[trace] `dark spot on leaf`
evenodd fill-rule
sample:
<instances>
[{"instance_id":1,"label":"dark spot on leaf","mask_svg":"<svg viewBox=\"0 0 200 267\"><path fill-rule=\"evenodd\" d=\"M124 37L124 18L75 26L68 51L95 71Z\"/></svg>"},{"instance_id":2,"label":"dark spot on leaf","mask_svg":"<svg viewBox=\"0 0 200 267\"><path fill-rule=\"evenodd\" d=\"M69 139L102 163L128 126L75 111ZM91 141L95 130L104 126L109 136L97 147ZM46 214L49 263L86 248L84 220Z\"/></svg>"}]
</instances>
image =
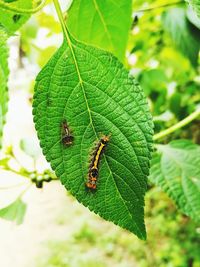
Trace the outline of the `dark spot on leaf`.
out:
<instances>
[{"instance_id":1,"label":"dark spot on leaf","mask_svg":"<svg viewBox=\"0 0 200 267\"><path fill-rule=\"evenodd\" d=\"M19 14L15 14L12 18L15 24L16 23L17 23L21 17L21 15Z\"/></svg>"}]
</instances>

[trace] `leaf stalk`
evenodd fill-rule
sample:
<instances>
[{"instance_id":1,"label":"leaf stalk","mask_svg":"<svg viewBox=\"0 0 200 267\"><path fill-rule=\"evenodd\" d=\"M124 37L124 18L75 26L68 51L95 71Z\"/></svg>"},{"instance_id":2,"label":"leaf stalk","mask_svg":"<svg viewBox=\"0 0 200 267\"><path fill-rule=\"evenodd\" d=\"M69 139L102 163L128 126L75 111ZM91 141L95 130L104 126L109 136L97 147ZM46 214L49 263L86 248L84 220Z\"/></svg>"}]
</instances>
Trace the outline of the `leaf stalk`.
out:
<instances>
[{"instance_id":1,"label":"leaf stalk","mask_svg":"<svg viewBox=\"0 0 200 267\"><path fill-rule=\"evenodd\" d=\"M173 2L160 5L156 6L154 6L147 8L142 9L134 11L136 13L145 12L154 10L167 7L176 6L174 5L184 4L185 2L181 0L179 1L177 1Z\"/></svg>"},{"instance_id":2,"label":"leaf stalk","mask_svg":"<svg viewBox=\"0 0 200 267\"><path fill-rule=\"evenodd\" d=\"M153 138L154 140L155 141L168 135L183 127L188 124L199 116L200 116L200 108L198 108L198 109L184 119L180 121L176 124L169 128L157 134L155 134Z\"/></svg>"}]
</instances>

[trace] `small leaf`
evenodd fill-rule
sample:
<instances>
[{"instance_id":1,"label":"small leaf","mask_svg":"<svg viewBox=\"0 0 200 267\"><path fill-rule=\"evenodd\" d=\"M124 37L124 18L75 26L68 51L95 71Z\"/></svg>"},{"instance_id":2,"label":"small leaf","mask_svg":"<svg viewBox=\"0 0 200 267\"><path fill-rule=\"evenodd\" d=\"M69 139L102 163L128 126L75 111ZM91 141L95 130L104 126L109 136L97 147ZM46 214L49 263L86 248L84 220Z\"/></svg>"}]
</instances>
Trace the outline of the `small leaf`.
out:
<instances>
[{"instance_id":1,"label":"small leaf","mask_svg":"<svg viewBox=\"0 0 200 267\"><path fill-rule=\"evenodd\" d=\"M200 18L200 1L198 0L187 0L187 3L188 1L196 13L199 18Z\"/></svg>"},{"instance_id":2,"label":"small leaf","mask_svg":"<svg viewBox=\"0 0 200 267\"><path fill-rule=\"evenodd\" d=\"M14 202L7 206L1 209L0 210L0 218L11 221L15 221L17 224L21 224L23 221L26 210L26 205L20 198L16 198L18 199L14 201Z\"/></svg>"},{"instance_id":3,"label":"small leaf","mask_svg":"<svg viewBox=\"0 0 200 267\"><path fill-rule=\"evenodd\" d=\"M145 239L146 235L144 221L144 196L147 186L147 177L149 170L150 151L152 147L152 119L143 92L135 80L123 66L112 54L81 43L70 37L69 46L65 40L61 47L39 74L36 80L33 108L34 120L45 158L51 163L52 168L65 186L77 199L91 210L108 220L134 233L139 237ZM102 134L111 135L107 148L101 160L97 188L96 192L88 192L85 187L89 166L91 159L90 155ZM66 120L75 140L71 146L65 147L61 141L61 123Z\"/></svg>"},{"instance_id":4,"label":"small leaf","mask_svg":"<svg viewBox=\"0 0 200 267\"><path fill-rule=\"evenodd\" d=\"M175 45L180 51L184 56L186 56L195 67L197 66L198 56L200 48L200 31L196 28L188 21L186 16L186 12L184 8L173 8L165 12L163 16L163 22L164 26L166 29L170 34L173 41Z\"/></svg>"},{"instance_id":5,"label":"small leaf","mask_svg":"<svg viewBox=\"0 0 200 267\"><path fill-rule=\"evenodd\" d=\"M162 188L175 202L182 212L189 216L196 221L200 223L200 146L194 144L188 140L177 140L172 142L167 145L157 145L158 152L154 153L152 163L150 175L150 180L154 183Z\"/></svg>"},{"instance_id":6,"label":"small leaf","mask_svg":"<svg viewBox=\"0 0 200 267\"><path fill-rule=\"evenodd\" d=\"M10 160L10 157L7 157L0 159L0 165L1 167L6 169L10 167L9 166L8 164Z\"/></svg>"},{"instance_id":7,"label":"small leaf","mask_svg":"<svg viewBox=\"0 0 200 267\"><path fill-rule=\"evenodd\" d=\"M9 71L8 68L8 49L6 43L7 39L7 35L3 28L1 26L0 28L0 147L1 149L2 142L3 128L5 121L5 116L7 111L8 95L7 84Z\"/></svg>"},{"instance_id":8,"label":"small leaf","mask_svg":"<svg viewBox=\"0 0 200 267\"><path fill-rule=\"evenodd\" d=\"M77 39L86 43L91 44L111 52L116 56L123 62L125 57L125 52L128 39L128 33L130 29L131 25L131 21L132 1L130 0L125 1L111 0L104 1L100 0L77 0L73 2L68 13L67 23L70 31Z\"/></svg>"},{"instance_id":9,"label":"small leaf","mask_svg":"<svg viewBox=\"0 0 200 267\"><path fill-rule=\"evenodd\" d=\"M3 9L5 8L0 8L0 24L4 26L8 33L9 32L11 34L18 30L29 18L30 16L30 14L19 14L15 12L9 10ZM18 1L14 1L8 5L10 5L10 6L22 9L27 9L32 8L32 1L28 0L16 0Z\"/></svg>"}]
</instances>

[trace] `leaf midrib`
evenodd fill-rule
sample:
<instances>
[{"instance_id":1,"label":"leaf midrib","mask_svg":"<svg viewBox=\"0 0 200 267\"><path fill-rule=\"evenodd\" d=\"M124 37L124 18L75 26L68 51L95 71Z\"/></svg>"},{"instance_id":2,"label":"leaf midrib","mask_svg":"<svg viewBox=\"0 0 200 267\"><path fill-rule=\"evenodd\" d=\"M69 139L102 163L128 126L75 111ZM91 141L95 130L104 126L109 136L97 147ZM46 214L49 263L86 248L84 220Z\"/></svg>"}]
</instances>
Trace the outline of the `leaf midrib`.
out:
<instances>
[{"instance_id":1,"label":"leaf midrib","mask_svg":"<svg viewBox=\"0 0 200 267\"><path fill-rule=\"evenodd\" d=\"M107 35L113 50L114 51L115 51L113 43L110 35L105 22L104 23L104 19L100 9L96 1L97 0L93 0L94 5L97 12L99 16L103 26L105 30L106 35Z\"/></svg>"}]
</instances>

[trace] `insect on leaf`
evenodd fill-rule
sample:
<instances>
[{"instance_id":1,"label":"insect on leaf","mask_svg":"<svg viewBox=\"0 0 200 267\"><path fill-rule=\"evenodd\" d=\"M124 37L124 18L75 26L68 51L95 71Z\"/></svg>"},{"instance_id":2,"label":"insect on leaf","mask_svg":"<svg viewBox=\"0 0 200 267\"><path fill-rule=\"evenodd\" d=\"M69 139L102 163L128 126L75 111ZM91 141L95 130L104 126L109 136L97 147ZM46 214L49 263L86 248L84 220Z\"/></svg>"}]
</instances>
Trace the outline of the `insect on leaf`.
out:
<instances>
[{"instance_id":1,"label":"insect on leaf","mask_svg":"<svg viewBox=\"0 0 200 267\"><path fill-rule=\"evenodd\" d=\"M135 80L117 59L110 53L78 42L70 35L67 43L65 38L62 45L38 75L36 81L33 107L34 121L44 155L63 184L81 203L105 219L114 223L134 233L140 238L145 239L146 235L144 220L144 196L147 186L147 176L149 172L149 162L152 145L152 119L143 92ZM85 185L87 180L90 162L95 143L99 141L102 135L111 136L106 149L100 160L97 184L97 190L93 192L88 191ZM73 144L67 147L62 144L61 123L66 120L73 135Z\"/></svg>"}]
</instances>

